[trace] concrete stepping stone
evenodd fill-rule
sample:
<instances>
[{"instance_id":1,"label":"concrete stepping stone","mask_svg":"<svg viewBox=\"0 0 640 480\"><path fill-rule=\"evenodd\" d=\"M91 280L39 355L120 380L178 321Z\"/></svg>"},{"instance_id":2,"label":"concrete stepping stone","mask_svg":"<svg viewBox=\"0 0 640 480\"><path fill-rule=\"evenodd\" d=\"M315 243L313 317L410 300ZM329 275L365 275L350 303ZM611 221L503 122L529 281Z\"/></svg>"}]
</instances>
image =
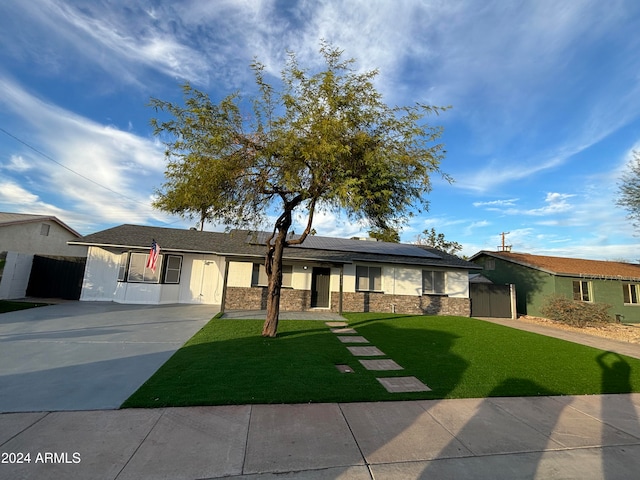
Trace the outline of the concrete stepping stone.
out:
<instances>
[{"instance_id":1,"label":"concrete stepping stone","mask_svg":"<svg viewBox=\"0 0 640 480\"><path fill-rule=\"evenodd\" d=\"M347 322L341 321L328 321L324 324L330 327L346 327L348 326Z\"/></svg>"},{"instance_id":2,"label":"concrete stepping stone","mask_svg":"<svg viewBox=\"0 0 640 480\"><path fill-rule=\"evenodd\" d=\"M370 343L365 337L361 336L338 336L337 338L343 343Z\"/></svg>"},{"instance_id":3,"label":"concrete stepping stone","mask_svg":"<svg viewBox=\"0 0 640 480\"><path fill-rule=\"evenodd\" d=\"M363 347L355 346L346 348L355 356L384 356L385 354L376 347L370 346L372 347Z\"/></svg>"},{"instance_id":4,"label":"concrete stepping stone","mask_svg":"<svg viewBox=\"0 0 640 480\"><path fill-rule=\"evenodd\" d=\"M351 328L332 328L331 331L332 333L339 334L355 334L357 333L355 329Z\"/></svg>"},{"instance_id":5,"label":"concrete stepping stone","mask_svg":"<svg viewBox=\"0 0 640 480\"><path fill-rule=\"evenodd\" d=\"M377 379L385 388L388 392L393 393L418 392L431 391L431 389L414 376L410 377L399 377L377 378Z\"/></svg>"},{"instance_id":6,"label":"concrete stepping stone","mask_svg":"<svg viewBox=\"0 0 640 480\"><path fill-rule=\"evenodd\" d=\"M394 361L390 359L376 359L372 360L358 360L363 365L365 369L373 371L384 371L403 370L403 367L402 367Z\"/></svg>"}]
</instances>

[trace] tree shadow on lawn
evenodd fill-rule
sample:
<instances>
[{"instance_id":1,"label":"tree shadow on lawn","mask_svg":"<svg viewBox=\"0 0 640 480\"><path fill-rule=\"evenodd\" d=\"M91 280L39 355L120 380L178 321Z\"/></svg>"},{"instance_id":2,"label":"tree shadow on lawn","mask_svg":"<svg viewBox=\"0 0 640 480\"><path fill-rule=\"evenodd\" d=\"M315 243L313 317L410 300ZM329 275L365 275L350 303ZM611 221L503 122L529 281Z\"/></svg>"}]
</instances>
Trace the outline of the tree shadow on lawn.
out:
<instances>
[{"instance_id":1,"label":"tree shadow on lawn","mask_svg":"<svg viewBox=\"0 0 640 480\"><path fill-rule=\"evenodd\" d=\"M390 321L366 320L349 324L361 335L406 369L405 375L414 375L434 390L432 398L463 398L493 396L536 396L554 392L564 395L573 394L626 393L640 390L640 361L628 357L623 368L611 369L606 384L600 383L602 367L598 365L597 356L603 353L596 349L549 337L511 329L468 318L405 317Z\"/></svg>"},{"instance_id":2,"label":"tree shadow on lawn","mask_svg":"<svg viewBox=\"0 0 640 480\"><path fill-rule=\"evenodd\" d=\"M446 358L448 382L430 386L433 390L429 392L390 393L377 381L378 377L417 375L423 382L430 380L407 364L402 371L368 371L357 360L371 358L394 358L391 354L384 357L355 357L328 327L309 328L309 321L282 321L278 338L264 338L259 335L263 321L245 321L213 320L177 352L135 393L124 403L122 407L163 407L168 406L279 403L303 403L408 400L446 397L450 385L455 385L467 366L465 361L451 352L456 337L446 332L426 332L418 329L407 332L419 344L428 344L427 340L439 346L439 357ZM335 367L339 364L350 366L354 373L342 373ZM392 335L396 328L383 326L382 336Z\"/></svg>"},{"instance_id":3,"label":"tree shadow on lawn","mask_svg":"<svg viewBox=\"0 0 640 480\"><path fill-rule=\"evenodd\" d=\"M391 358L406 368L399 372L367 372L327 327L310 328L288 321L282 321L280 336L274 340L260 337L261 322L256 320L254 330L238 338L222 338L233 334L234 322L212 323L213 330L204 332L208 338L195 337L157 372L148 382L125 403L123 407L274 403L352 402L383 400L430 399L424 402L402 402L341 405L342 410L360 445L367 462L375 464L375 455L395 454L399 441L404 447L400 449L414 474L411 478L455 478L456 465L468 465L468 473L486 472L485 478L515 478L531 478L539 472L549 439L568 403L552 398L525 399L505 398L515 395L550 396L564 393L526 378L510 375L494 378L492 384L485 386L487 398L471 398L450 403L438 401L452 394L472 365L455 351L456 343L463 340L463 336L431 328L411 328L393 322L368 320L349 324ZM596 380L605 390L622 388L621 383L631 388L632 365L627 360L607 357L605 368L601 364ZM434 391L408 394L389 394L375 379L381 376L402 376L415 375L431 387ZM449 430L456 438L437 445L433 432L424 428L426 414L442 425L449 424ZM433 451L436 459L469 455L460 453L459 444L475 454L452 462L421 463L414 460L427 460L426 449ZM509 464L507 455L489 455L495 450L520 454L520 464ZM335 367L336 362L353 366L355 374L341 374ZM605 474L615 460L603 457ZM379 428L381 421L390 427L383 434ZM300 415L313 415L311 406ZM381 459L381 465L372 465L373 470L386 467ZM514 439L513 432L529 432ZM488 330L487 337L495 336L495 330Z\"/></svg>"},{"instance_id":4,"label":"tree shadow on lawn","mask_svg":"<svg viewBox=\"0 0 640 480\"><path fill-rule=\"evenodd\" d=\"M562 353L555 342L561 341L523 332L515 340L535 345L532 351L527 345L509 345L515 335L512 330L476 321L460 323L448 331L443 327L447 321L433 320L426 326L424 318L393 317L392 321L367 319L349 324L386 355L375 357L355 357L330 329L320 322L282 320L278 338L260 337L261 320L250 321L214 320L196 335L148 380L123 406L130 407L275 403L307 403L404 400L498 396L538 396L550 391L566 394L600 393L599 370L594 362L590 368L570 363L577 349L588 349L584 361L593 362L598 351L573 344ZM388 393L376 378L415 376L432 389L428 392ZM358 360L387 358L396 362L404 369L395 371L368 371ZM335 367L340 364L350 366L354 373L342 373ZM560 374L550 375L553 368L560 368ZM618 383L616 392L624 391ZM506 383L506 379L523 379Z\"/></svg>"}]
</instances>

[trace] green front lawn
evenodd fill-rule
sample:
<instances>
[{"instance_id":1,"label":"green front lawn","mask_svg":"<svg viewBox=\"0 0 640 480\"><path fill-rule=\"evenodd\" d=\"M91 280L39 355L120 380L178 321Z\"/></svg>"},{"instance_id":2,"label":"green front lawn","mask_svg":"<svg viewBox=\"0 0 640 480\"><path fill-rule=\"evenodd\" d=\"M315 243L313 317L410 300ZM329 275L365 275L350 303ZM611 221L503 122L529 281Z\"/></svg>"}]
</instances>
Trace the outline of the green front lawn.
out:
<instances>
[{"instance_id":1,"label":"green front lawn","mask_svg":"<svg viewBox=\"0 0 640 480\"><path fill-rule=\"evenodd\" d=\"M600 351L592 348L464 317L409 316L370 314L345 314L353 328L397 363L405 368L401 371L377 372L365 370L322 321L281 321L277 339L265 339L260 336L262 321L214 319L191 339L136 392L124 403L122 407L145 407L264 403L344 402L478 397L586 394L640 392L640 360ZM432 388L431 392L389 394L375 378L384 376L415 376ZM335 364L348 364L355 373L339 373Z\"/></svg>"}]
</instances>

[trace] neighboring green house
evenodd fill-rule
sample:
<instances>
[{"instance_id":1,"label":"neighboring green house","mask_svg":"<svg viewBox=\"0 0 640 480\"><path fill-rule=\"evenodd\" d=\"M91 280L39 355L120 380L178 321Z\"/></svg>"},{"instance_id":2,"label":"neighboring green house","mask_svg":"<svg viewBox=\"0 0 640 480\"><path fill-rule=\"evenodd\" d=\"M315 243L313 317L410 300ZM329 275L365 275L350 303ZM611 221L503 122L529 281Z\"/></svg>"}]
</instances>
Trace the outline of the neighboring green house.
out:
<instances>
[{"instance_id":1,"label":"neighboring green house","mask_svg":"<svg viewBox=\"0 0 640 480\"><path fill-rule=\"evenodd\" d=\"M610 304L610 316L621 315L624 322L640 322L640 264L534 255L521 253L480 251L469 260L483 267L482 274L496 284L516 284L517 313L542 317L541 308L549 296L557 294L579 301Z\"/></svg>"}]
</instances>

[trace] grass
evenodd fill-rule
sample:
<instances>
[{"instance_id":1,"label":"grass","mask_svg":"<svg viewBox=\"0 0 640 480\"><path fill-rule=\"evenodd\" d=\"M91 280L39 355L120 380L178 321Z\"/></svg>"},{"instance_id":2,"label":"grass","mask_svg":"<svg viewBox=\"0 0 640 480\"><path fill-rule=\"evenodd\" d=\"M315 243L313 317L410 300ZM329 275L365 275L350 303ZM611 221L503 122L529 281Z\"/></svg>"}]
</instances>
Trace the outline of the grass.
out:
<instances>
[{"instance_id":1,"label":"grass","mask_svg":"<svg viewBox=\"0 0 640 480\"><path fill-rule=\"evenodd\" d=\"M640 392L640 360L605 352L592 348L464 317L431 317L369 314L346 314L352 327L405 369L401 371L381 372L367 371L321 321L281 321L277 339L265 339L260 336L262 321L213 319L178 351L136 392L124 403L122 407L143 407L267 403L341 402L452 398L619 393ZM390 394L381 386L375 377L408 375L417 377L432 388L431 392ZM355 370L352 374L339 373L334 364L347 364Z\"/></svg>"},{"instance_id":2,"label":"grass","mask_svg":"<svg viewBox=\"0 0 640 480\"><path fill-rule=\"evenodd\" d=\"M44 303L23 302L4 300L0 300L0 314L14 311L43 306L48 305Z\"/></svg>"}]
</instances>

